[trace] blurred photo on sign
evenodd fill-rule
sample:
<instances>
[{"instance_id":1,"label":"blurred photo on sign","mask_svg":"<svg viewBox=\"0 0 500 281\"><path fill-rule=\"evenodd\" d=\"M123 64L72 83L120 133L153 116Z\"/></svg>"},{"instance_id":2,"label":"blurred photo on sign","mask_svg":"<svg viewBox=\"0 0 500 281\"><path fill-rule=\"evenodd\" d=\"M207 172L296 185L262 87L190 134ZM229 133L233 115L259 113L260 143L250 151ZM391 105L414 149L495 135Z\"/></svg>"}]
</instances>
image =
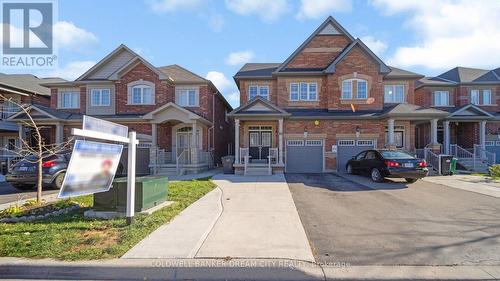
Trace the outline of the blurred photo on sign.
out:
<instances>
[{"instance_id":1,"label":"blurred photo on sign","mask_svg":"<svg viewBox=\"0 0 500 281\"><path fill-rule=\"evenodd\" d=\"M59 194L59 198L64 197L70 197L108 191L110 188L118 166L122 151L123 145L76 140L70 162Z\"/></svg>"}]
</instances>

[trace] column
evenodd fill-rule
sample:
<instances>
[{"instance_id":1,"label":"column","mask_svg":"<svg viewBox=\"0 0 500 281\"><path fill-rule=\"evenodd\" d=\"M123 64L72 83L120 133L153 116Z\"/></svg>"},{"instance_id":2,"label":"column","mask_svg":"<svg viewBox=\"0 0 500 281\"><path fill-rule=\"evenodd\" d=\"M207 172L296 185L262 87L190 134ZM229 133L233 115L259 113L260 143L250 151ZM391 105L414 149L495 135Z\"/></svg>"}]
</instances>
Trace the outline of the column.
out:
<instances>
[{"instance_id":1,"label":"column","mask_svg":"<svg viewBox=\"0 0 500 281\"><path fill-rule=\"evenodd\" d=\"M63 128L64 128L62 124L56 124L55 137L55 143L57 144L61 144L63 141Z\"/></svg>"},{"instance_id":2,"label":"column","mask_svg":"<svg viewBox=\"0 0 500 281\"><path fill-rule=\"evenodd\" d=\"M449 155L450 153L450 122L448 121L443 121L444 137L444 153Z\"/></svg>"},{"instance_id":3,"label":"column","mask_svg":"<svg viewBox=\"0 0 500 281\"><path fill-rule=\"evenodd\" d=\"M152 148L157 148L157 125L158 124L154 123L152 125Z\"/></svg>"},{"instance_id":4,"label":"column","mask_svg":"<svg viewBox=\"0 0 500 281\"><path fill-rule=\"evenodd\" d=\"M283 163L283 119L279 119L278 121L279 127L278 127L279 145L278 150L279 164L282 165Z\"/></svg>"},{"instance_id":5,"label":"column","mask_svg":"<svg viewBox=\"0 0 500 281\"><path fill-rule=\"evenodd\" d=\"M18 128L20 143L21 146L23 142L22 140L25 140L25 131L23 126L21 125L19 125Z\"/></svg>"},{"instance_id":6,"label":"column","mask_svg":"<svg viewBox=\"0 0 500 281\"><path fill-rule=\"evenodd\" d=\"M239 119L235 119L235 145L235 164L240 164L240 157L239 159L240 149L239 145L240 141L239 139L240 129L240 121Z\"/></svg>"},{"instance_id":7,"label":"column","mask_svg":"<svg viewBox=\"0 0 500 281\"><path fill-rule=\"evenodd\" d=\"M196 123L192 123L192 144L190 154L191 152L191 163L198 163L197 154L198 150L197 141L197 125Z\"/></svg>"},{"instance_id":8,"label":"column","mask_svg":"<svg viewBox=\"0 0 500 281\"><path fill-rule=\"evenodd\" d=\"M394 134L395 120L393 119L388 119L388 142L385 146L389 149L396 149L396 147L394 139Z\"/></svg>"},{"instance_id":9,"label":"column","mask_svg":"<svg viewBox=\"0 0 500 281\"><path fill-rule=\"evenodd\" d=\"M480 145L483 150L483 151L487 148L485 147L486 139L486 121L482 121L480 122L480 126L479 135Z\"/></svg>"},{"instance_id":10,"label":"column","mask_svg":"<svg viewBox=\"0 0 500 281\"><path fill-rule=\"evenodd\" d=\"M438 119L432 119L431 122L431 142L430 147L433 152L438 154L441 153L441 146L438 142L437 139L437 135Z\"/></svg>"},{"instance_id":11,"label":"column","mask_svg":"<svg viewBox=\"0 0 500 281\"><path fill-rule=\"evenodd\" d=\"M157 174L158 170L157 164L160 162L161 163L158 158L159 156L157 144L157 126L156 122L151 124L152 128L152 145L150 151L150 164L154 165L153 166L152 170L153 172L153 174Z\"/></svg>"}]
</instances>

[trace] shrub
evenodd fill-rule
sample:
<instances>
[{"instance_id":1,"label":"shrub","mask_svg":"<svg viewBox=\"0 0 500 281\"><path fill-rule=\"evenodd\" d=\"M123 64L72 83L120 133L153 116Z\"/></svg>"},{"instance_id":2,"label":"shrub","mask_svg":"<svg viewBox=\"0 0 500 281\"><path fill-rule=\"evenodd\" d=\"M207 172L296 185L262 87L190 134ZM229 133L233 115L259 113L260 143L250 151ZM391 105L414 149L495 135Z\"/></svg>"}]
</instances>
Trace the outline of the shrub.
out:
<instances>
[{"instance_id":1,"label":"shrub","mask_svg":"<svg viewBox=\"0 0 500 281\"><path fill-rule=\"evenodd\" d=\"M11 206L1 211L0 212L0 216L5 217L11 216L15 216L20 214L23 212L23 208L17 205L11 205Z\"/></svg>"},{"instance_id":2,"label":"shrub","mask_svg":"<svg viewBox=\"0 0 500 281\"><path fill-rule=\"evenodd\" d=\"M500 178L500 164L495 164L497 165L493 165L490 167L489 168L491 176L495 178Z\"/></svg>"}]
</instances>

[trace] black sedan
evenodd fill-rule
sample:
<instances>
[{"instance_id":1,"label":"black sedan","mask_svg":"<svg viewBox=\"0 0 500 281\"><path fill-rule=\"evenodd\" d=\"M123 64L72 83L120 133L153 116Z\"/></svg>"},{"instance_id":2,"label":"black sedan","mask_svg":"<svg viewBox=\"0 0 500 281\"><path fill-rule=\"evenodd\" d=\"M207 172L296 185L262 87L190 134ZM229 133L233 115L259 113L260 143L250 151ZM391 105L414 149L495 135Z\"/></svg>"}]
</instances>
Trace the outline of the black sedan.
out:
<instances>
[{"instance_id":1,"label":"black sedan","mask_svg":"<svg viewBox=\"0 0 500 281\"><path fill-rule=\"evenodd\" d=\"M428 172L426 160L419 159L408 153L402 151L384 150L368 150L360 153L347 162L346 167L345 167L348 174L360 174L369 175L374 182L382 182L385 177L394 178L404 178L407 182L412 183L423 177L427 176Z\"/></svg>"},{"instance_id":2,"label":"black sedan","mask_svg":"<svg viewBox=\"0 0 500 281\"><path fill-rule=\"evenodd\" d=\"M31 155L16 163L11 167L11 171L5 176L6 181L12 184L15 188L22 189L27 189L31 188L37 184L38 174L38 169L37 156ZM42 179L43 185L54 188L59 189L62 185L67 167L70 159L70 153L63 153L59 154L48 156L43 159L42 168Z\"/></svg>"}]
</instances>

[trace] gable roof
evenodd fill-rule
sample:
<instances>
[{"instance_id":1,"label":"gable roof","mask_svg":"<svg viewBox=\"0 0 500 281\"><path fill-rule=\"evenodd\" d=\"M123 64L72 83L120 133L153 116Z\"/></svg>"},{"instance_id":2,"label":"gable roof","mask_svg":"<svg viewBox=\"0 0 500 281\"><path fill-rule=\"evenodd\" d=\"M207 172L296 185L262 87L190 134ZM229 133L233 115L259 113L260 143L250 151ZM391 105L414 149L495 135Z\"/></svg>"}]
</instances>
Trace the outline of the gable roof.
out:
<instances>
[{"instance_id":1,"label":"gable roof","mask_svg":"<svg viewBox=\"0 0 500 281\"><path fill-rule=\"evenodd\" d=\"M39 78L36 76L29 74L8 74L0 73L0 90L2 90L24 95L31 94L35 94L47 96L50 96L50 89L42 85L48 82L64 82L65 80L61 78Z\"/></svg>"},{"instance_id":2,"label":"gable roof","mask_svg":"<svg viewBox=\"0 0 500 281\"><path fill-rule=\"evenodd\" d=\"M426 108L412 104L403 103L395 105L384 108L384 113L381 115L384 117L406 117L414 119L417 118L421 118L428 119L432 117L438 117L442 118L448 116L449 113L435 108Z\"/></svg>"},{"instance_id":3,"label":"gable roof","mask_svg":"<svg viewBox=\"0 0 500 281\"><path fill-rule=\"evenodd\" d=\"M492 70L489 71L483 75L474 80L473 82L484 83L500 83L500 66L499 68Z\"/></svg>"},{"instance_id":4,"label":"gable roof","mask_svg":"<svg viewBox=\"0 0 500 281\"><path fill-rule=\"evenodd\" d=\"M354 37L344 28L331 16L330 16L301 44L277 69L276 68L276 72L282 71L301 51L305 49L308 44L318 35L326 35L341 34L346 36L350 41L354 41Z\"/></svg>"},{"instance_id":5,"label":"gable roof","mask_svg":"<svg viewBox=\"0 0 500 281\"><path fill-rule=\"evenodd\" d=\"M104 67L109 63L113 61L113 59L118 58L106 73L100 75L97 79L100 80L113 79L117 79L114 74L122 70L129 65L134 61L139 60L143 63L149 68L158 74L160 79L167 79L164 73L160 72L157 68L152 65L146 60L139 55L123 44L121 44L114 50L74 81L91 80L91 75Z\"/></svg>"},{"instance_id":6,"label":"gable roof","mask_svg":"<svg viewBox=\"0 0 500 281\"><path fill-rule=\"evenodd\" d=\"M157 68L168 77L175 83L206 83L210 81L176 64L172 64L174 65L170 65L159 67Z\"/></svg>"},{"instance_id":7,"label":"gable roof","mask_svg":"<svg viewBox=\"0 0 500 281\"><path fill-rule=\"evenodd\" d=\"M233 77L234 79L251 77L254 78L268 78L272 77L273 71L274 73L277 69L281 64L282 63L246 63Z\"/></svg>"},{"instance_id":8,"label":"gable roof","mask_svg":"<svg viewBox=\"0 0 500 281\"><path fill-rule=\"evenodd\" d=\"M468 104L452 112L452 113L447 117L451 119L456 118L464 118L464 117L468 118L473 117L477 119L477 118L481 118L488 119L495 118L495 115L492 114L488 112L473 104Z\"/></svg>"},{"instance_id":9,"label":"gable roof","mask_svg":"<svg viewBox=\"0 0 500 281\"><path fill-rule=\"evenodd\" d=\"M327 73L334 73L336 65L342 61L354 48L355 46L359 46L364 52L379 64L379 72L382 73L390 73L391 69L377 56L358 38L359 39L356 39L341 52L334 60L325 70L324 72Z\"/></svg>"},{"instance_id":10,"label":"gable roof","mask_svg":"<svg viewBox=\"0 0 500 281\"><path fill-rule=\"evenodd\" d=\"M289 116L290 114L286 111L280 108L273 104L269 101L259 96L257 96L251 100L247 103L235 109L226 115L233 117L240 116L264 116L262 115L269 116Z\"/></svg>"},{"instance_id":11,"label":"gable roof","mask_svg":"<svg viewBox=\"0 0 500 281\"><path fill-rule=\"evenodd\" d=\"M389 79L406 78L424 78L424 76L420 74L412 72L398 68L392 66L388 66L390 70L390 72L384 77Z\"/></svg>"}]
</instances>

